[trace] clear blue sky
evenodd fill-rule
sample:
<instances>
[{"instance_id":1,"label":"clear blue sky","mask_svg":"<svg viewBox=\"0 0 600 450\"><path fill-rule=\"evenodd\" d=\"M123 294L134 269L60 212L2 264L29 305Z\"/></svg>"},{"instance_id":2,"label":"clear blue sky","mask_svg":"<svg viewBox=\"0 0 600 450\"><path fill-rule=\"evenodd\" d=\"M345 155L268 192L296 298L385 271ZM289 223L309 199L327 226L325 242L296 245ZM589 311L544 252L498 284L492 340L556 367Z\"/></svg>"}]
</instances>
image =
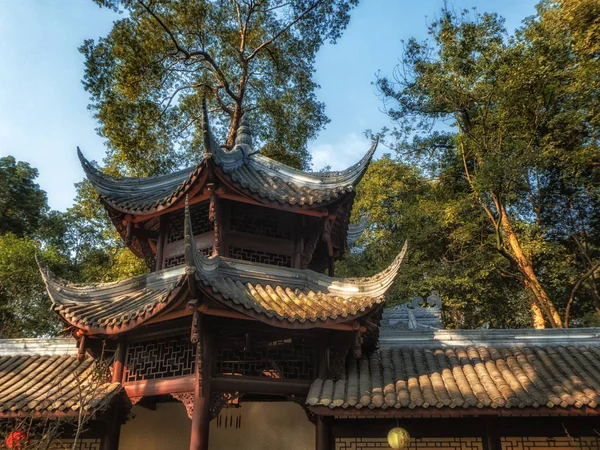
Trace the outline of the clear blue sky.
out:
<instances>
[{"instance_id":1,"label":"clear blue sky","mask_svg":"<svg viewBox=\"0 0 600 450\"><path fill-rule=\"evenodd\" d=\"M103 141L95 132L97 125L87 108L88 97L80 82L83 72L83 59L76 49L86 39L106 35L118 14L97 7L91 0L0 0L0 62L0 156L12 155L33 165L40 173L38 183L47 191L51 208L63 210L71 206L75 192L73 184L81 180L83 174L76 156L76 147L80 146L89 158L101 161L105 151ZM359 159L369 146L362 133L366 129L377 130L388 124L372 85L377 71L389 74L399 59L401 40L414 36L420 39L426 38L426 25L440 10L443 0L363 0L353 13L349 27L337 44L325 46L318 55L316 79L321 86L318 96L326 105L331 122L316 141L309 143L315 168L329 164L335 169L345 168ZM516 28L524 17L534 14L535 0L449 0L448 4L456 9L476 7L479 11L496 12L505 17L508 30Z\"/></svg>"}]
</instances>

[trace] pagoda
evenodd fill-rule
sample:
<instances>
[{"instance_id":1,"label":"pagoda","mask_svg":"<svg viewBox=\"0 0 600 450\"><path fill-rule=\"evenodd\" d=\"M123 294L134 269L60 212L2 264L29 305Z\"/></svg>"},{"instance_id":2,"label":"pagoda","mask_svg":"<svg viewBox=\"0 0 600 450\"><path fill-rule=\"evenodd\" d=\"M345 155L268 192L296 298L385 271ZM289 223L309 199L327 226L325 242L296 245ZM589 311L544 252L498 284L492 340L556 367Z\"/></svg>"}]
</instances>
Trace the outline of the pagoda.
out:
<instances>
[{"instance_id":1,"label":"pagoda","mask_svg":"<svg viewBox=\"0 0 600 450\"><path fill-rule=\"evenodd\" d=\"M360 161L344 171L314 173L301 171L267 158L253 146L252 133L246 117L242 120L233 150L223 151L212 134L204 104L202 154L195 166L166 175L147 178L115 178L102 173L78 151L84 171L126 246L147 264L150 273L115 283L76 285L59 279L41 264L41 271L55 309L78 342L80 356L98 356L101 351L113 353L112 382L121 384L133 404L146 397L163 398L168 395L184 403L192 421L189 449L208 449L209 423L234 396L251 395L256 399L278 396L292 400L306 408L306 397L314 379L336 379L336 371L343 370L347 354L357 357L375 350L385 295L394 282L406 250L406 245L386 270L371 277L351 279L334 278L334 264L359 236L365 224L349 224L356 188L376 151L376 141ZM310 417L316 424L316 448L329 448L327 421L314 415ZM106 450L119 448L119 418L103 445Z\"/></svg>"}]
</instances>

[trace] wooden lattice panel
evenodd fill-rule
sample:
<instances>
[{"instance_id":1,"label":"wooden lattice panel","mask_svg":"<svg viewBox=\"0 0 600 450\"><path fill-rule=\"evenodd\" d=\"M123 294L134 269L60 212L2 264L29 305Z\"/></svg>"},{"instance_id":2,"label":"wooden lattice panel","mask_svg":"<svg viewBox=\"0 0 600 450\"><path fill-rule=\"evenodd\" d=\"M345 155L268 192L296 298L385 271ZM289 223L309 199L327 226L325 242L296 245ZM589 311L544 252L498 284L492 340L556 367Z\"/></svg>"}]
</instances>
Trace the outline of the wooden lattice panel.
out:
<instances>
[{"instance_id":1,"label":"wooden lattice panel","mask_svg":"<svg viewBox=\"0 0 600 450\"><path fill-rule=\"evenodd\" d=\"M129 344L127 349L126 366L123 382L130 382L195 374L195 346L191 343L189 334L174 336L162 337L151 340Z\"/></svg>"},{"instance_id":2,"label":"wooden lattice panel","mask_svg":"<svg viewBox=\"0 0 600 450\"><path fill-rule=\"evenodd\" d=\"M232 258L237 259L265 264L287 267L291 267L291 255L281 254L239 247L229 246L228 249L228 256Z\"/></svg>"},{"instance_id":3,"label":"wooden lattice panel","mask_svg":"<svg viewBox=\"0 0 600 450\"><path fill-rule=\"evenodd\" d=\"M474 438L467 437L465 438L412 438L409 447L410 450L437 450L441 449L448 450L483 450L482 442L480 438L472 437ZM387 442L387 438L338 438L335 439L335 450L364 450L377 448L382 449L388 449L390 448Z\"/></svg>"},{"instance_id":4,"label":"wooden lattice panel","mask_svg":"<svg viewBox=\"0 0 600 450\"><path fill-rule=\"evenodd\" d=\"M273 209L238 203L232 203L229 227L229 231L241 232L281 239L292 239L292 214L286 212Z\"/></svg>"},{"instance_id":5,"label":"wooden lattice panel","mask_svg":"<svg viewBox=\"0 0 600 450\"><path fill-rule=\"evenodd\" d=\"M51 442L49 447L43 447L49 450L101 450L101 439L87 438L82 439L78 439L76 444L74 447L74 439L55 439Z\"/></svg>"},{"instance_id":6,"label":"wooden lattice panel","mask_svg":"<svg viewBox=\"0 0 600 450\"><path fill-rule=\"evenodd\" d=\"M316 357L317 353L315 344L301 339L270 340L268 337L259 335L248 335L241 334L222 336L217 353L217 373L285 379L313 380L316 376Z\"/></svg>"},{"instance_id":7,"label":"wooden lattice panel","mask_svg":"<svg viewBox=\"0 0 600 450\"><path fill-rule=\"evenodd\" d=\"M163 268L167 268L176 267L181 265L185 263L185 254L180 254L172 257L165 258ZM206 256L211 256L213 252L213 247L207 247L209 248L198 249L198 253L199 252Z\"/></svg>"},{"instance_id":8,"label":"wooden lattice panel","mask_svg":"<svg viewBox=\"0 0 600 450\"><path fill-rule=\"evenodd\" d=\"M596 437L501 437L501 450L550 450L571 449L596 450L600 448L600 440Z\"/></svg>"},{"instance_id":9,"label":"wooden lattice panel","mask_svg":"<svg viewBox=\"0 0 600 450\"><path fill-rule=\"evenodd\" d=\"M192 229L194 234L196 235L211 231L213 230L213 224L209 219L209 202L204 202L190 207L190 215L192 223ZM182 240L184 237L184 211L183 210L172 213L167 217L168 225L166 239L167 244Z\"/></svg>"}]
</instances>

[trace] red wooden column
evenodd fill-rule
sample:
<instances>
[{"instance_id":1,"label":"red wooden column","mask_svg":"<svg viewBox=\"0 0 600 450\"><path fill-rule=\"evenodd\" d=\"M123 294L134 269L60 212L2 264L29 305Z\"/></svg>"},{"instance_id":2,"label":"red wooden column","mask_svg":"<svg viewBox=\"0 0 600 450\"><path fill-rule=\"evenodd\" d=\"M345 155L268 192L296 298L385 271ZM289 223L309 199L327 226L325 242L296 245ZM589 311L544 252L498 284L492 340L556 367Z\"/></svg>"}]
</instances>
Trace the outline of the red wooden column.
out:
<instances>
[{"instance_id":1,"label":"red wooden column","mask_svg":"<svg viewBox=\"0 0 600 450\"><path fill-rule=\"evenodd\" d=\"M126 352L126 346L123 342L119 342L117 349L115 353L113 364L112 379L112 383L117 382L121 383L123 376Z\"/></svg>"},{"instance_id":2,"label":"red wooden column","mask_svg":"<svg viewBox=\"0 0 600 450\"><path fill-rule=\"evenodd\" d=\"M202 315L197 309L194 314L194 319L192 335L192 341L196 340L196 367L194 393L194 402L191 431L190 444L190 450L208 450L209 446L210 399L210 378L212 363L210 337L203 325Z\"/></svg>"},{"instance_id":3,"label":"red wooden column","mask_svg":"<svg viewBox=\"0 0 600 450\"><path fill-rule=\"evenodd\" d=\"M317 416L316 429L316 441L315 450L330 450L333 448L331 444L332 437L331 434L331 427L328 418L321 416Z\"/></svg>"}]
</instances>

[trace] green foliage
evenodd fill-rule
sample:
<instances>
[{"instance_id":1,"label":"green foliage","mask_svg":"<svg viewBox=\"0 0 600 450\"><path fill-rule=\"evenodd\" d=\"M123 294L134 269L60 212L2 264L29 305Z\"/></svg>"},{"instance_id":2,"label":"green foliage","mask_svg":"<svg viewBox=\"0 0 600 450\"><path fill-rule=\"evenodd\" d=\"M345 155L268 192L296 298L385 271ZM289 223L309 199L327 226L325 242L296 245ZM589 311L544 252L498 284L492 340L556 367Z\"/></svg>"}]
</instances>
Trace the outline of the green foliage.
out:
<instances>
[{"instance_id":1,"label":"green foliage","mask_svg":"<svg viewBox=\"0 0 600 450\"><path fill-rule=\"evenodd\" d=\"M497 15L442 12L441 18L430 25L430 42L407 41L401 64L391 78L380 78L377 83L390 115L399 125L394 134L399 155L414 164L420 175L431 178L433 200L415 199L411 193L401 194L403 202L413 199L398 212L394 225L373 219L375 226L402 237L401 230L409 237L414 226L418 231L412 248L417 248L420 260L449 264L435 288L457 305L461 299L481 310L487 321L499 311L525 307L523 301L539 307L552 325L559 325L569 303L580 317L600 308L594 267L600 260L599 193L598 96L597 61L597 39L583 31L591 24L599 1L541 2L537 17L529 18L513 37L508 35ZM458 269L448 286L441 288L451 269ZM433 241L440 247L438 253L427 250ZM432 204L430 221L422 220ZM457 288L461 283L466 290L461 294ZM506 322L505 317L496 317L496 322ZM499 310L496 300L504 304Z\"/></svg>"},{"instance_id":2,"label":"green foliage","mask_svg":"<svg viewBox=\"0 0 600 450\"><path fill-rule=\"evenodd\" d=\"M38 171L25 162L16 162L15 158L10 156L0 158L0 218L0 234L11 232L21 237L33 234L37 229L43 216L48 209L46 195L34 181L38 175Z\"/></svg>"},{"instance_id":3,"label":"green foliage","mask_svg":"<svg viewBox=\"0 0 600 450\"><path fill-rule=\"evenodd\" d=\"M86 59L86 70L83 82L92 99L91 107L100 123L99 133L108 139L109 150L107 161L111 167L137 175L150 175L167 172L182 164L197 160L202 140L200 120L202 94L206 94L215 119L213 124L231 149L242 113L250 114L258 145L262 146L262 152L297 167L307 166L310 160L306 145L327 122L323 104L316 99L313 77L315 54L325 41L336 41L349 21L349 12L359 0L254 0L249 2L204 0L174 1L95 0L99 5L127 12L127 17L115 22L111 33L95 42L88 39L80 49Z\"/></svg>"},{"instance_id":4,"label":"green foliage","mask_svg":"<svg viewBox=\"0 0 600 450\"><path fill-rule=\"evenodd\" d=\"M456 169L450 165L440 177L433 180L425 179L417 169L387 155L377 161L373 162L359 186L353 214L355 220L367 212L372 224L360 239L358 249L337 265L336 274L350 276L364 276L366 266L372 274L386 267L400 249L404 240L408 240L409 249L397 282L388 301L388 305L402 303L417 295L426 296L433 289L440 291L444 300L445 324L452 328L473 328L487 322L493 327L510 329L528 324L528 309L523 307L521 288L514 278L502 276L508 265L497 253L485 250L494 245L489 240L488 224L477 212L465 186Z\"/></svg>"},{"instance_id":5,"label":"green foliage","mask_svg":"<svg viewBox=\"0 0 600 450\"><path fill-rule=\"evenodd\" d=\"M27 237L19 237L11 233L0 235L0 335L6 338L17 337L50 336L59 331L60 327L56 315L51 312L51 304L42 281L35 259L36 251L40 250L35 242ZM40 251L44 260L53 267L68 267L68 260L53 247L48 247Z\"/></svg>"}]
</instances>

